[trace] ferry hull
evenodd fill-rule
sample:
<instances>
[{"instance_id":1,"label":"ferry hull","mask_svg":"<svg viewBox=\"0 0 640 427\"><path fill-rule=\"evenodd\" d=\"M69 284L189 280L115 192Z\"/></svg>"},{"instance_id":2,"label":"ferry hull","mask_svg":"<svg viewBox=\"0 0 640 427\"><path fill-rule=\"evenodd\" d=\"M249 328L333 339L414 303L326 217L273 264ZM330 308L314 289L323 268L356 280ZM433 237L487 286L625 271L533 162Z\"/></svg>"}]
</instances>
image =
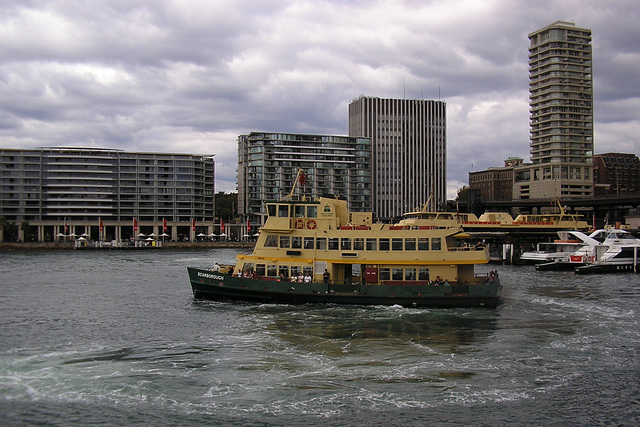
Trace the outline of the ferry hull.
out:
<instances>
[{"instance_id":1,"label":"ferry hull","mask_svg":"<svg viewBox=\"0 0 640 427\"><path fill-rule=\"evenodd\" d=\"M494 308L498 306L502 288L497 277L494 281L471 285L435 286L377 285L331 285L323 283L293 283L273 280L241 278L196 268L188 268L191 285L195 297L214 300L237 300L267 303L282 303L291 304L310 303L360 305L398 305L406 307L440 307L444 308L463 307L481 307Z\"/></svg>"}]
</instances>

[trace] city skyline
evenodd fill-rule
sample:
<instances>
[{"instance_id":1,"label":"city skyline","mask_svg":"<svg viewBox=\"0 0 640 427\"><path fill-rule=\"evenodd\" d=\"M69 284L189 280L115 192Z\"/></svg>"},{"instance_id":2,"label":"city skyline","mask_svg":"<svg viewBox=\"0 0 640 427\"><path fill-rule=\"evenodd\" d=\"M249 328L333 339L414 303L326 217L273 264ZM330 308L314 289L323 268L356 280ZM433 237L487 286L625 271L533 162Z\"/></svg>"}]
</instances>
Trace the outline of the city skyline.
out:
<instances>
[{"instance_id":1,"label":"city skyline","mask_svg":"<svg viewBox=\"0 0 640 427\"><path fill-rule=\"evenodd\" d=\"M595 153L620 152L640 155L638 106L640 102L640 32L636 24L640 15L640 5L633 1L607 2L595 1L538 2L530 5L514 1L476 2L394 2L286 1L255 4L251 2L99 2L22 2L8 1L0 15L0 51L4 60L0 66L0 148L32 148L50 146L100 147L145 152L216 154L216 191L236 191L237 136L252 131L348 135L348 103L360 95L384 98L440 100L447 102L447 193L450 198L467 181L468 172L500 165L507 157L518 156L529 162L528 33L562 19L593 31Z\"/></svg>"}]
</instances>

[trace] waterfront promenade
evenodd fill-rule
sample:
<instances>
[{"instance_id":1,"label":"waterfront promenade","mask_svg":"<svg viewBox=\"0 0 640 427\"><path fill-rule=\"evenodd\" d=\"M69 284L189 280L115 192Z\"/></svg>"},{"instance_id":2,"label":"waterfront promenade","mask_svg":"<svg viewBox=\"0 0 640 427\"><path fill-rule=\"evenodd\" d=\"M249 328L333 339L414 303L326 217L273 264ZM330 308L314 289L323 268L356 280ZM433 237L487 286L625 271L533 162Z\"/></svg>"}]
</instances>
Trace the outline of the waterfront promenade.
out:
<instances>
[{"instance_id":1,"label":"waterfront promenade","mask_svg":"<svg viewBox=\"0 0 640 427\"><path fill-rule=\"evenodd\" d=\"M199 248L203 249L220 248L253 248L256 242L217 241L215 242L165 242L160 246L155 247L151 246L147 246L137 247L133 246L117 247L110 246L96 247L89 245L80 249L87 250L143 250L184 249ZM0 251L5 250L70 250L77 249L72 241L66 242L33 242L15 243L0 242Z\"/></svg>"}]
</instances>

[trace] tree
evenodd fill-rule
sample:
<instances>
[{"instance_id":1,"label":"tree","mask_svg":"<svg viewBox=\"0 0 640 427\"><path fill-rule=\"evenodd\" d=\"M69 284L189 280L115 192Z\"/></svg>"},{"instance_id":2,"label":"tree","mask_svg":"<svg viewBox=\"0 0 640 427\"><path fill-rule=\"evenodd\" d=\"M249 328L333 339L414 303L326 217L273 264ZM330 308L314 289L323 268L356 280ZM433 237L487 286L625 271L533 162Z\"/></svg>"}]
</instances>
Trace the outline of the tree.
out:
<instances>
[{"instance_id":1,"label":"tree","mask_svg":"<svg viewBox=\"0 0 640 427\"><path fill-rule=\"evenodd\" d=\"M4 241L9 242L16 242L18 238L18 227L15 223L7 221L5 217L0 216L0 226L3 230Z\"/></svg>"},{"instance_id":2,"label":"tree","mask_svg":"<svg viewBox=\"0 0 640 427\"><path fill-rule=\"evenodd\" d=\"M237 214L237 201L238 193L230 193L218 192L215 196L215 214L216 218L221 218L225 220L230 220L235 218Z\"/></svg>"},{"instance_id":3,"label":"tree","mask_svg":"<svg viewBox=\"0 0 640 427\"><path fill-rule=\"evenodd\" d=\"M467 203L467 194L469 189L470 188L466 185L459 189L457 193L456 202L465 203Z\"/></svg>"}]
</instances>

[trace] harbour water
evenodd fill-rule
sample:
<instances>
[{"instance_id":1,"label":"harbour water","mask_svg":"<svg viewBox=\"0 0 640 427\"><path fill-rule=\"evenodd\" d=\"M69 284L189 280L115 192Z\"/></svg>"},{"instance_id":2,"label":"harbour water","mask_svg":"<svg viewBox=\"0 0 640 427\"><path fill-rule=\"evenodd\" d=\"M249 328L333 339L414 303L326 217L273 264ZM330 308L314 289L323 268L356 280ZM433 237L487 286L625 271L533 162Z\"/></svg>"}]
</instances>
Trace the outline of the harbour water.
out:
<instances>
[{"instance_id":1,"label":"harbour water","mask_svg":"<svg viewBox=\"0 0 640 427\"><path fill-rule=\"evenodd\" d=\"M346 307L327 305L273 305L201 301L193 299L186 272L186 266L208 267L215 261L231 263L238 251L233 249L118 251L7 251L0 254L0 419L3 425L333 425L401 426L424 425L640 425L640 274L578 276L569 272L536 272L532 266L482 266L486 270L498 268L504 288L503 302L498 309L408 309L397 307Z\"/></svg>"}]
</instances>

